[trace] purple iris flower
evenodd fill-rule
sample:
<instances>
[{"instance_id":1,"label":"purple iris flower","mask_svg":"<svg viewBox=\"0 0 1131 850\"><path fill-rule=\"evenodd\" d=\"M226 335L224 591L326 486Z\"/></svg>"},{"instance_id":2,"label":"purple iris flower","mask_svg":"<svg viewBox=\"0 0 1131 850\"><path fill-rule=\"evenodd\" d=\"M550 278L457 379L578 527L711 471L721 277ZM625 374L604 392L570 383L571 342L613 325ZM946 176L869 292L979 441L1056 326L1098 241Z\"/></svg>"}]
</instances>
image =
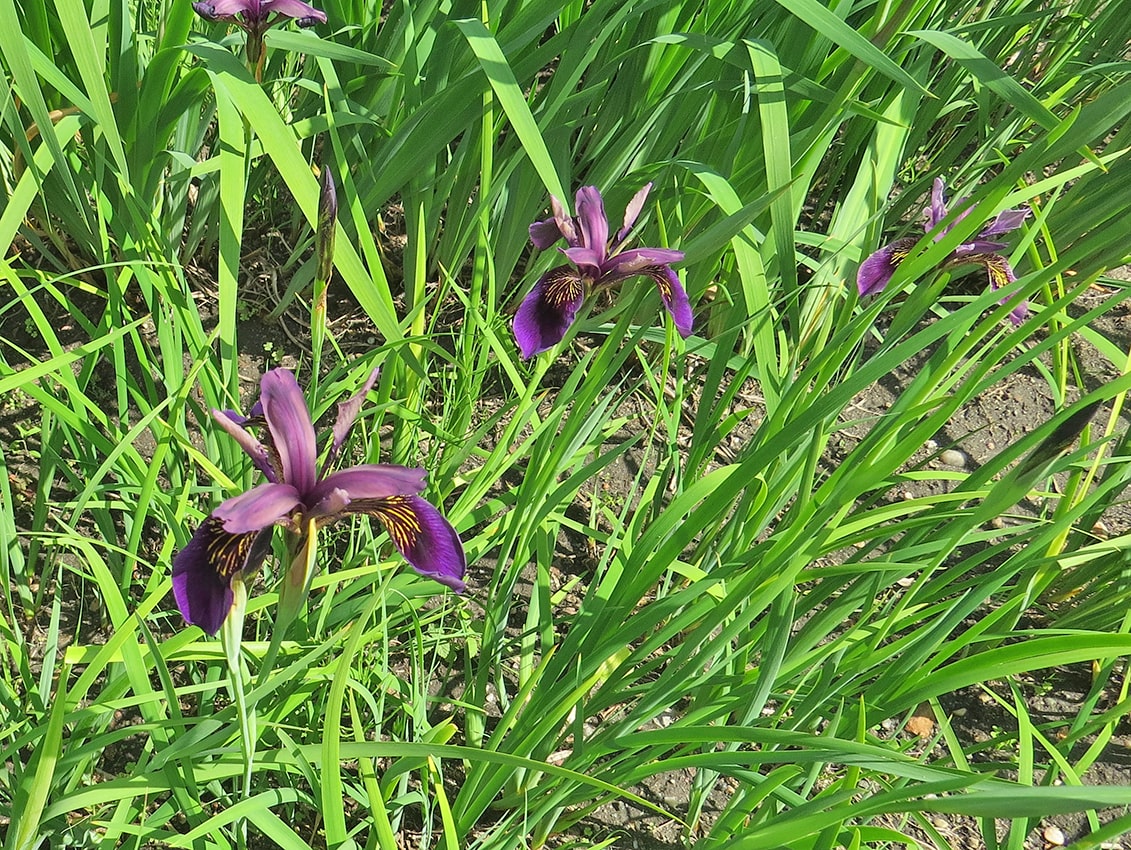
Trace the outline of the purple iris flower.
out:
<instances>
[{"instance_id":1,"label":"purple iris flower","mask_svg":"<svg viewBox=\"0 0 1131 850\"><path fill-rule=\"evenodd\" d=\"M246 48L248 62L254 68L257 80L261 81L264 55L263 41L266 31L276 25L293 19L299 27L310 27L327 21L327 14L300 0L199 0L193 3L193 8L200 16L209 21L223 21L236 24L247 33Z\"/></svg>"},{"instance_id":2,"label":"purple iris flower","mask_svg":"<svg viewBox=\"0 0 1131 850\"><path fill-rule=\"evenodd\" d=\"M559 200L551 195L553 217L532 224L529 229L531 240L538 249L547 249L563 238L569 246L560 250L572 264L555 267L546 272L522 302L514 318L513 327L523 358L529 358L552 347L561 341L589 292L598 288L610 286L637 275L647 276L655 282L664 306L673 319L677 330L685 339L692 333L693 317L688 297L671 264L683 260L682 251L649 247L624 250L624 243L642 209L651 187L650 182L636 193L626 208L622 227L612 239L600 192L593 186L581 187L576 194L576 217L569 216Z\"/></svg>"},{"instance_id":3,"label":"purple iris flower","mask_svg":"<svg viewBox=\"0 0 1131 850\"><path fill-rule=\"evenodd\" d=\"M998 252L1007 246L993 238L1019 228L1031 211L1027 207L1002 211L974 238L958 246L939 266L944 269L969 264L981 265L986 271L990 285L996 291L1017 280L1006 257ZM875 294L883 290L897 269L919 241L915 238L907 236L885 246L868 257L859 267L857 279L858 292L862 296ZM934 231L948 214L943 180L937 177L933 184L930 205L925 211L927 217L925 232ZM1010 321L1018 326L1029 314L1027 301L1023 301L1010 312ZM955 225L969 214L971 208L967 206L954 221L934 235L935 242L944 237ZM963 198L958 203L963 206L967 199Z\"/></svg>"},{"instance_id":4,"label":"purple iris flower","mask_svg":"<svg viewBox=\"0 0 1131 850\"><path fill-rule=\"evenodd\" d=\"M418 572L461 593L466 588L463 579L466 563L462 544L454 528L432 505L417 495L425 486L425 470L378 464L359 465L327 474L325 469L334 462L378 373L373 372L359 393L339 405L332 444L322 471L317 469L315 432L301 388L290 371L275 368L262 376L260 398L246 418L233 411L212 410L214 418L241 446L268 481L221 503L196 531L188 545L174 557L172 575L174 595L185 620L214 635L222 626L233 606L232 581L257 571L269 552L273 525L278 525L296 534L304 534L310 522L323 526L351 514L366 514L381 519L394 545ZM263 443L247 429L256 426L267 427Z\"/></svg>"}]
</instances>

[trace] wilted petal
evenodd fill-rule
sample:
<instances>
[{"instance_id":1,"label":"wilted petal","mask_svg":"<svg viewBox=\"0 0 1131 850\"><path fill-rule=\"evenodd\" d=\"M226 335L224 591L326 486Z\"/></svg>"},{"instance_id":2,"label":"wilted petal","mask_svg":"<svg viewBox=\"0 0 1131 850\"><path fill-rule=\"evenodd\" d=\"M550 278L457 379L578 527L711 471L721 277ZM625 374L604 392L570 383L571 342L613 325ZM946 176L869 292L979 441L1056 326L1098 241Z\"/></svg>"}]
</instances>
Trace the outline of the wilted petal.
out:
<instances>
[{"instance_id":1,"label":"wilted petal","mask_svg":"<svg viewBox=\"0 0 1131 850\"><path fill-rule=\"evenodd\" d=\"M560 233L570 246L580 245L580 238L574 218L570 216L559 199L551 194L551 208Z\"/></svg>"},{"instance_id":2,"label":"wilted petal","mask_svg":"<svg viewBox=\"0 0 1131 850\"><path fill-rule=\"evenodd\" d=\"M947 216L947 209L945 201L945 188L944 181L940 178L935 178L933 182L932 188L930 205L928 209L928 219L925 228L928 232L933 229Z\"/></svg>"},{"instance_id":3,"label":"wilted petal","mask_svg":"<svg viewBox=\"0 0 1131 850\"><path fill-rule=\"evenodd\" d=\"M997 252L1007 246L1003 243L977 238L969 242L965 243L958 246L953 253L953 257L964 257L975 254L990 253Z\"/></svg>"},{"instance_id":4,"label":"wilted petal","mask_svg":"<svg viewBox=\"0 0 1131 850\"><path fill-rule=\"evenodd\" d=\"M622 243L628 235L637 220L653 184L649 182L641 189L636 193L627 206L625 212L622 229L617 233L616 240L617 244Z\"/></svg>"},{"instance_id":5,"label":"wilted petal","mask_svg":"<svg viewBox=\"0 0 1131 850\"><path fill-rule=\"evenodd\" d=\"M320 191L316 234L317 278L323 282L328 281L332 275L338 204L335 184L330 167L323 164L320 177Z\"/></svg>"},{"instance_id":6,"label":"wilted petal","mask_svg":"<svg viewBox=\"0 0 1131 850\"><path fill-rule=\"evenodd\" d=\"M560 266L547 272L524 299L514 317L513 330L523 358L529 358L556 345L561 340L572 323L585 298L585 285L575 270L568 266Z\"/></svg>"},{"instance_id":7,"label":"wilted petal","mask_svg":"<svg viewBox=\"0 0 1131 850\"><path fill-rule=\"evenodd\" d=\"M667 266L653 266L641 271L656 283L664 307L671 316L678 332L685 339L691 335L693 328L693 315L688 297L675 271Z\"/></svg>"},{"instance_id":8,"label":"wilted petal","mask_svg":"<svg viewBox=\"0 0 1131 850\"><path fill-rule=\"evenodd\" d=\"M609 227L600 192L594 186L585 186L578 190L576 197L577 217L582 236L581 245L598 253L599 259L594 265L600 265L605 258L609 234Z\"/></svg>"},{"instance_id":9,"label":"wilted petal","mask_svg":"<svg viewBox=\"0 0 1131 850\"><path fill-rule=\"evenodd\" d=\"M372 388L378 377L380 368L374 368L363 385L356 394L345 401L337 403L337 417L332 430L333 440L330 451L323 468L329 468L333 463L352 428L368 393Z\"/></svg>"},{"instance_id":10,"label":"wilted petal","mask_svg":"<svg viewBox=\"0 0 1131 850\"><path fill-rule=\"evenodd\" d=\"M219 630L232 607L233 599L231 580L236 573L247 573L258 570L270 548L270 530L240 534L231 534L224 531L220 520L213 516L208 518L196 531L188 545L177 554L173 561L172 580L175 599L185 621L199 627L212 636Z\"/></svg>"},{"instance_id":11,"label":"wilted petal","mask_svg":"<svg viewBox=\"0 0 1131 850\"><path fill-rule=\"evenodd\" d=\"M278 454L283 481L295 487L301 495L309 492L316 482L316 447L314 430L302 391L292 373L284 369L274 369L265 373L261 380L261 402L274 447Z\"/></svg>"},{"instance_id":12,"label":"wilted petal","mask_svg":"<svg viewBox=\"0 0 1131 850\"><path fill-rule=\"evenodd\" d=\"M240 534L264 529L289 515L295 508L300 506L302 502L299 492L291 485L284 483L264 483L246 492L225 500L213 511L213 516L222 521L224 530L232 534Z\"/></svg>"},{"instance_id":13,"label":"wilted petal","mask_svg":"<svg viewBox=\"0 0 1131 850\"><path fill-rule=\"evenodd\" d=\"M276 472L272 466L270 454L265 446L253 435L242 426L250 420L232 411L213 409L212 413L213 417L217 422L240 446L251 459L256 467L272 482L277 482Z\"/></svg>"},{"instance_id":14,"label":"wilted petal","mask_svg":"<svg viewBox=\"0 0 1131 850\"><path fill-rule=\"evenodd\" d=\"M295 19L299 26L311 26L317 23L325 23L327 19L326 13L319 10L300 0L261 0L261 4L265 10L290 18Z\"/></svg>"},{"instance_id":15,"label":"wilted petal","mask_svg":"<svg viewBox=\"0 0 1131 850\"><path fill-rule=\"evenodd\" d=\"M1031 212L1028 208L1018 208L1001 211L981 232L978 237L982 238L1000 235L1018 229Z\"/></svg>"},{"instance_id":16,"label":"wilted petal","mask_svg":"<svg viewBox=\"0 0 1131 850\"><path fill-rule=\"evenodd\" d=\"M870 255L858 268L857 282L858 292L861 297L874 294L883 290L891 279L896 269L908 255L918 240L905 238L887 245Z\"/></svg>"},{"instance_id":17,"label":"wilted petal","mask_svg":"<svg viewBox=\"0 0 1131 850\"><path fill-rule=\"evenodd\" d=\"M529 233L531 241L536 247L542 250L548 249L563 237L556 218L550 218L545 220L532 223L529 227Z\"/></svg>"},{"instance_id":18,"label":"wilted petal","mask_svg":"<svg viewBox=\"0 0 1131 850\"><path fill-rule=\"evenodd\" d=\"M418 496L395 496L366 504L362 510L381 519L395 546L417 572L461 593L465 590L464 576L466 563L463 547L456 531L434 506Z\"/></svg>"},{"instance_id":19,"label":"wilted petal","mask_svg":"<svg viewBox=\"0 0 1131 850\"><path fill-rule=\"evenodd\" d=\"M369 464L356 466L335 472L320 481L310 494L309 502L312 515L326 515L335 511L329 503L323 504L328 499L333 499L335 503L339 497L335 491L343 491L349 500L370 500L405 495L414 495L424 490L426 474L424 469L382 464ZM335 510L340 511L344 504Z\"/></svg>"}]
</instances>

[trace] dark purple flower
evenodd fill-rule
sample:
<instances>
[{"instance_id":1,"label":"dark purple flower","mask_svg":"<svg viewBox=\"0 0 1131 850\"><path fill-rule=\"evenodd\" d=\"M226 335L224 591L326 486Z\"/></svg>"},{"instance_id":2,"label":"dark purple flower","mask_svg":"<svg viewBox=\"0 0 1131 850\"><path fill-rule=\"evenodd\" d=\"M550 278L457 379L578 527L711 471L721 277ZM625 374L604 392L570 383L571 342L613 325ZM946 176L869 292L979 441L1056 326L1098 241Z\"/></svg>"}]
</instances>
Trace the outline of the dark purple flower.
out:
<instances>
[{"instance_id":1,"label":"dark purple flower","mask_svg":"<svg viewBox=\"0 0 1131 850\"><path fill-rule=\"evenodd\" d=\"M533 223L529 229L531 239L536 248L547 249L563 238L569 247L560 250L572 264L555 267L545 273L522 302L514 318L513 329L523 357L528 358L552 347L561 341L589 292L597 288L610 286L637 275L649 276L657 286L664 306L673 319L677 330L685 339L692 333L693 317L688 297L671 265L683 259L683 251L658 248L624 249L624 242L641 211L651 187L650 183L637 192L626 208L622 227L612 240L601 194L594 186L583 187L576 192L576 217L570 217L556 196L551 198L554 215L549 219Z\"/></svg>"},{"instance_id":2,"label":"dark purple flower","mask_svg":"<svg viewBox=\"0 0 1131 850\"><path fill-rule=\"evenodd\" d=\"M1016 280L1008 260L998 252L1007 246L1003 243L990 239L1019 228L1030 212L1027 208L1002 211L972 239L960 245L940 264L940 268L950 268L967 264L977 264L986 269L990 285L995 291ZM898 267L919 241L914 238L902 238L880 249L868 257L859 267L857 279L858 292L862 296L875 294L883 290ZM943 180L937 177L933 183L930 204L925 211L927 218L924 231L930 232L938 228L948 214ZM954 220L934 235L935 242L941 239L960 221L966 217L971 209L964 198L957 203L965 208ZM1028 303L1023 301L1010 312L1010 320L1018 326L1028 315Z\"/></svg>"},{"instance_id":3,"label":"dark purple flower","mask_svg":"<svg viewBox=\"0 0 1131 850\"><path fill-rule=\"evenodd\" d=\"M327 14L300 0L199 0L193 3L194 10L206 20L234 23L246 32L246 53L249 65L254 69L256 79L261 81L264 56L263 43L265 33L274 26L293 19L299 27L310 27L327 21Z\"/></svg>"},{"instance_id":4,"label":"dark purple flower","mask_svg":"<svg viewBox=\"0 0 1131 850\"><path fill-rule=\"evenodd\" d=\"M268 481L221 503L197 530L189 544L174 557L172 575L174 595L185 620L212 635L219 630L233 605L232 579L257 571L269 552L272 526L279 525L297 534L304 534L311 520L320 526L357 512L379 518L395 546L418 572L462 593L465 588L463 577L466 565L462 544L455 530L437 510L418 495L425 486L425 470L378 464L359 465L327 474L325 469L334 461L377 374L375 370L358 394L339 404L331 448L322 472L317 469L315 433L303 393L291 372L277 368L262 375L260 398L246 418L232 411L213 410L213 417L243 448ZM267 427L263 443L247 429L263 425Z\"/></svg>"}]
</instances>

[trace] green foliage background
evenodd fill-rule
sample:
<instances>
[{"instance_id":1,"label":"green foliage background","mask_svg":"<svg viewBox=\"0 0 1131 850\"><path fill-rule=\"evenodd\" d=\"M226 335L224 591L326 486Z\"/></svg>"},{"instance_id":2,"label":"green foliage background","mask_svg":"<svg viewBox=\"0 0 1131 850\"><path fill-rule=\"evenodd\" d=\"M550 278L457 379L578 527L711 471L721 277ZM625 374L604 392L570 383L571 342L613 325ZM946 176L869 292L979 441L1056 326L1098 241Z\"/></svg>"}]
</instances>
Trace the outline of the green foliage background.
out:
<instances>
[{"instance_id":1,"label":"green foliage background","mask_svg":"<svg viewBox=\"0 0 1131 850\"><path fill-rule=\"evenodd\" d=\"M0 245L0 399L10 419L0 451L0 706L0 825L5 847L397 847L398 832L422 847L606 846L616 834L583 840L572 826L609 799L632 799L650 776L687 767L695 777L688 805L671 812L695 847L726 848L913 847L912 833L948 847L930 812L977 817L986 846L1018 849L1044 815L1083 810L1093 830L1072 847L1094 847L1131 827L1129 789L1081 784L1129 709L1125 657L1131 653L1126 537L1095 538L1092 525L1121 498L1130 471L1120 418L1131 355L1093 326L1124 299L1122 290L1086 313L1073 302L1095 280L1128 259L1131 16L1125 2L847 2L435 0L325 3L327 26L272 29L263 86L241 65L242 33L197 19L188 0L0 0ZM381 531L360 521L323 562L306 616L251 694L259 708L250 794L220 647L183 625L170 600L169 560L215 503L253 481L237 447L216 433L207 410L250 404L239 376L242 259L256 233L277 227L293 250L272 258L295 304L307 297L319 163L333 166L342 199L334 286L350 290L379 340L365 356L325 358L310 403L320 415L378 364L384 369L351 447L359 459L422 465L475 565L468 599L440 598L393 556ZM529 251L527 225L583 183L601 187L613 216L643 182L655 182L638 239L686 251L681 273L697 310L697 334L685 343L657 322L658 300L649 285L631 285L578 320L589 344L520 362L507 312L557 255ZM961 406L1024 368L1040 373L1058 407L1105 402L1077 449L1028 473L1008 469L1065 418L1042 425L942 496L891 503L883 496L907 478L941 475L906 464ZM995 295L954 295L933 267L998 211L1027 202L1035 213L1011 254L1036 316L1015 330ZM880 298L860 304L853 283L858 262L893 237L920 233L918 213L936 175L976 205L945 239L921 244ZM1005 682L1016 724L985 745L959 740L938 700L957 688ZM891 408L831 471L820 463L859 394L915 356L922 363ZM1052 724L1029 715L1018 677L1064 664L1089 665L1092 684L1075 718ZM254 672L271 636L275 567L252 602L244 653ZM930 747L883 732L925 701L940 721ZM403 211L406 246L397 269L373 230L391 201ZM593 569L559 584L562 535L594 541ZM588 484L631 452L637 470L624 498L601 498ZM1092 343L1120 377L1099 388L1085 386L1076 341ZM985 525L1035 489L1050 505L997 531ZM702 819L706 797L724 779L734 790L718 817ZM214 270L214 291L189 281L188 266Z\"/></svg>"}]
</instances>

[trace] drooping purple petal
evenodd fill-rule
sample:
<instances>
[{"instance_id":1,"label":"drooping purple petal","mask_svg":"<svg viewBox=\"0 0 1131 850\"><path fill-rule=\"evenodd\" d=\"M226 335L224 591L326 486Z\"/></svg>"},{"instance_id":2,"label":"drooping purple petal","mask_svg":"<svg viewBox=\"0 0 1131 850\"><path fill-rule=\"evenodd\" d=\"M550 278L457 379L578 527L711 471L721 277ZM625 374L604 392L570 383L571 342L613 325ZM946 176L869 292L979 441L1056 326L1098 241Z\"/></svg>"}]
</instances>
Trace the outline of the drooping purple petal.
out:
<instances>
[{"instance_id":1,"label":"drooping purple petal","mask_svg":"<svg viewBox=\"0 0 1131 850\"><path fill-rule=\"evenodd\" d=\"M874 294L883 290L891 279L896 269L906 257L918 240L910 238L904 238L887 245L870 255L858 268L857 283L858 292L861 297Z\"/></svg>"},{"instance_id":2,"label":"drooping purple petal","mask_svg":"<svg viewBox=\"0 0 1131 850\"><path fill-rule=\"evenodd\" d=\"M325 462L324 469L330 468L336 459L341 448L348 436L364 402L367 395L377 380L379 373L379 368L374 368L363 385L355 395L345 401L337 403L337 416L332 431L333 439L330 451Z\"/></svg>"},{"instance_id":3,"label":"drooping purple petal","mask_svg":"<svg viewBox=\"0 0 1131 850\"><path fill-rule=\"evenodd\" d=\"M623 243L637 220L653 184L649 182L635 194L626 207L622 229L616 234L616 245Z\"/></svg>"},{"instance_id":4,"label":"drooping purple petal","mask_svg":"<svg viewBox=\"0 0 1131 850\"><path fill-rule=\"evenodd\" d=\"M317 23L325 23L327 19L326 13L300 0L261 0L261 4L268 11L286 17L294 19L299 26L311 26Z\"/></svg>"},{"instance_id":5,"label":"drooping purple petal","mask_svg":"<svg viewBox=\"0 0 1131 850\"><path fill-rule=\"evenodd\" d=\"M394 545L417 572L461 593L467 588L463 579L466 568L466 561L462 544L454 528L430 503L418 496L396 496L369 503L364 508L365 512L378 517L386 528Z\"/></svg>"},{"instance_id":6,"label":"drooping purple petal","mask_svg":"<svg viewBox=\"0 0 1131 850\"><path fill-rule=\"evenodd\" d=\"M529 233L531 241L538 249L544 250L550 248L563 237L556 218L550 218L545 220L533 222L529 227Z\"/></svg>"},{"instance_id":7,"label":"drooping purple petal","mask_svg":"<svg viewBox=\"0 0 1131 850\"><path fill-rule=\"evenodd\" d=\"M693 314L688 297L675 271L665 265L649 267L641 272L651 278L656 284L664 307L671 316L678 332L685 339L691 335L693 328Z\"/></svg>"},{"instance_id":8,"label":"drooping purple petal","mask_svg":"<svg viewBox=\"0 0 1131 850\"><path fill-rule=\"evenodd\" d=\"M524 360L555 346L564 336L584 301L586 292L584 283L576 271L569 266L560 266L546 272L522 302L513 320L513 330Z\"/></svg>"},{"instance_id":9,"label":"drooping purple petal","mask_svg":"<svg viewBox=\"0 0 1131 850\"><path fill-rule=\"evenodd\" d=\"M606 256L609 233L609 228L601 194L595 186L584 186L577 191L576 198L577 217L582 235L581 243L583 247L589 248L599 253L599 260L594 264L600 266Z\"/></svg>"},{"instance_id":10,"label":"drooping purple petal","mask_svg":"<svg viewBox=\"0 0 1131 850\"><path fill-rule=\"evenodd\" d=\"M349 500L366 500L387 498L391 496L414 495L422 491L425 485L426 473L424 469L382 464L367 464L340 470L325 477L311 492L309 498L310 514L322 516L341 510L342 505L335 509L330 503L324 504L327 499L333 499L335 504L339 497L335 491L343 491Z\"/></svg>"},{"instance_id":11,"label":"drooping purple petal","mask_svg":"<svg viewBox=\"0 0 1131 850\"><path fill-rule=\"evenodd\" d=\"M559 249L584 274L593 279L599 278L606 272L606 255L605 251L582 246Z\"/></svg>"},{"instance_id":12,"label":"drooping purple petal","mask_svg":"<svg viewBox=\"0 0 1131 850\"><path fill-rule=\"evenodd\" d=\"M277 482L276 472L272 466L268 449L253 435L242 426L250 420L233 411L213 409L212 413L213 417L217 422L240 446L251 459L256 467L264 474L268 481Z\"/></svg>"},{"instance_id":13,"label":"drooping purple petal","mask_svg":"<svg viewBox=\"0 0 1131 850\"><path fill-rule=\"evenodd\" d=\"M237 573L251 573L258 569L269 551L271 538L269 530L244 534L231 534L223 530L221 521L214 516L208 518L197 530L190 541L173 559L172 580L174 594L178 607L187 623L198 626L211 636L218 632L231 609L233 601L231 579Z\"/></svg>"},{"instance_id":14,"label":"drooping purple petal","mask_svg":"<svg viewBox=\"0 0 1131 850\"><path fill-rule=\"evenodd\" d=\"M268 482L223 501L213 512L213 516L222 521L224 529L227 533L238 534L261 530L288 516L296 508L302 505L302 495L290 484Z\"/></svg>"},{"instance_id":15,"label":"drooping purple petal","mask_svg":"<svg viewBox=\"0 0 1131 850\"><path fill-rule=\"evenodd\" d=\"M248 14L258 14L258 0L201 0L201 2L193 2L194 11L206 20L213 21L229 18L241 13Z\"/></svg>"},{"instance_id":16,"label":"drooping purple petal","mask_svg":"<svg viewBox=\"0 0 1131 850\"><path fill-rule=\"evenodd\" d=\"M641 273L649 266L668 265L682 261L685 254L680 250L644 247L635 249L630 249L614 255L606 260L603 270L604 274L602 282L606 283Z\"/></svg>"},{"instance_id":17,"label":"drooping purple petal","mask_svg":"<svg viewBox=\"0 0 1131 850\"><path fill-rule=\"evenodd\" d=\"M316 446L314 430L302 391L292 373L284 369L274 369L265 373L261 380L261 402L274 447L278 453L283 481L295 487L300 494L308 493L316 482Z\"/></svg>"},{"instance_id":18,"label":"drooping purple petal","mask_svg":"<svg viewBox=\"0 0 1131 850\"><path fill-rule=\"evenodd\" d=\"M979 234L979 239L1003 234L1019 228L1029 215L1031 211L1027 208L1018 208L1001 211Z\"/></svg>"}]
</instances>

